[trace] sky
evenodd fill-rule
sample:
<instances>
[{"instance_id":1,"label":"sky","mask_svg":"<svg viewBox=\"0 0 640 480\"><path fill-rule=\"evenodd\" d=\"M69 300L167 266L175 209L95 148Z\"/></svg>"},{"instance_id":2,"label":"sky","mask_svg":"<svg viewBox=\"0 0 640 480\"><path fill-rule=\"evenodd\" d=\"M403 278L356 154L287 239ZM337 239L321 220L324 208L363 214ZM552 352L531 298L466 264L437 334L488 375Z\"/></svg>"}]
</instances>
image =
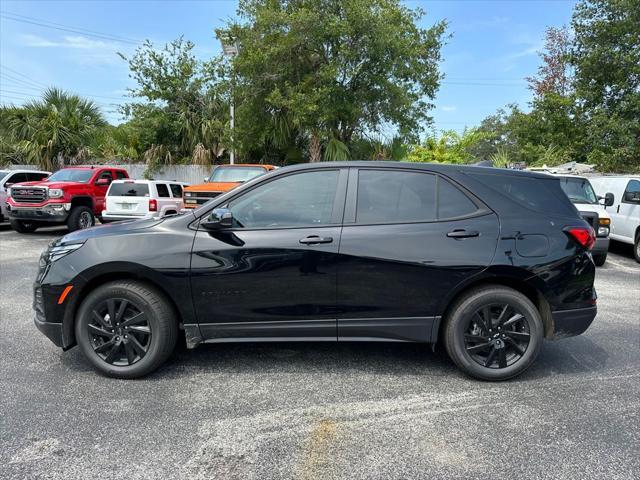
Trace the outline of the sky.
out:
<instances>
[{"instance_id":1,"label":"sky","mask_svg":"<svg viewBox=\"0 0 640 480\"><path fill-rule=\"evenodd\" d=\"M221 52L213 31L236 16L237 0L180 1L124 0L29 1L0 0L0 103L20 104L39 95L45 87L54 86L91 98L98 104L109 121L116 124L122 121L116 105L126 102L126 89L133 86L126 64L116 53L130 55L141 41L148 39L159 46L182 35L195 43L197 57L206 59ZM545 27L569 24L575 0L405 0L405 4L411 8L421 8L426 12L420 23L425 28L441 20L447 20L450 37L443 49L442 72L445 76L431 112L435 130L462 130L479 124L482 119L508 104L516 103L525 109L532 96L524 78L535 73L540 62L538 52L542 47Z\"/></svg>"}]
</instances>

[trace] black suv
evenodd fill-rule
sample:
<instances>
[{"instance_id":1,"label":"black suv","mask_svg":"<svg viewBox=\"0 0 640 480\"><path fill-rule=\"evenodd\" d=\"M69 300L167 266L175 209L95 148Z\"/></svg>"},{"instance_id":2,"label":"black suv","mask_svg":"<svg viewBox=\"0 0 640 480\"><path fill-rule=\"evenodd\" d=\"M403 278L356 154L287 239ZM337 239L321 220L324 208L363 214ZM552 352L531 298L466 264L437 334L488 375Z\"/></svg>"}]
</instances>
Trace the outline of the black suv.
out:
<instances>
[{"instance_id":1,"label":"black suv","mask_svg":"<svg viewBox=\"0 0 640 480\"><path fill-rule=\"evenodd\" d=\"M522 373L536 358L543 340L584 333L596 315L595 268L590 251L595 235L560 188L558 179L547 175L478 167L402 163L350 162L298 165L267 174L213 200L194 211L170 218L118 223L76 232L56 241L43 253L34 294L37 327L64 350L78 344L89 361L101 372L115 377L134 378L153 372L170 356L182 328L189 348L205 343L252 341L381 341L443 343L452 360L466 373L485 380L503 380Z\"/></svg>"}]
</instances>

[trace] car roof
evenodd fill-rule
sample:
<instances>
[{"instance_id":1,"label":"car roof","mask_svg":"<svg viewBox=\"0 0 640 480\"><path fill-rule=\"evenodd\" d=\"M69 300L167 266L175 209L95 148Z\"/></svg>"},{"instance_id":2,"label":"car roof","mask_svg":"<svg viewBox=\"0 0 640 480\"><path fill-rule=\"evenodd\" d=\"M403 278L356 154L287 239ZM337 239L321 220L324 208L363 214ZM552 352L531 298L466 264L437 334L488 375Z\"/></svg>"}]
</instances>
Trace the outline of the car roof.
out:
<instances>
[{"instance_id":1,"label":"car roof","mask_svg":"<svg viewBox=\"0 0 640 480\"><path fill-rule=\"evenodd\" d=\"M277 168L276 166L268 164L257 164L246 163L242 164L225 164L217 165L216 168L225 167L259 167L267 169L273 169Z\"/></svg>"},{"instance_id":2,"label":"car roof","mask_svg":"<svg viewBox=\"0 0 640 480\"><path fill-rule=\"evenodd\" d=\"M148 179L139 179L129 178L127 179L117 179L112 181L111 183L144 183L148 184L163 183L171 183L175 184L188 185L188 182L176 181L176 180Z\"/></svg>"},{"instance_id":3,"label":"car roof","mask_svg":"<svg viewBox=\"0 0 640 480\"><path fill-rule=\"evenodd\" d=\"M51 174L51 172L42 170L19 169L18 169L0 169L2 171L8 172L11 173L40 173Z\"/></svg>"},{"instance_id":4,"label":"car roof","mask_svg":"<svg viewBox=\"0 0 640 480\"><path fill-rule=\"evenodd\" d=\"M355 160L353 161L308 163L295 165L284 167L278 170L279 172L297 170L311 169L332 167L337 168L349 168L347 167L386 169L399 168L406 169L425 170L443 174L452 173L490 174L542 178L548 179L553 177L546 173L490 167L484 167L468 165L428 163L389 161L365 161Z\"/></svg>"}]
</instances>

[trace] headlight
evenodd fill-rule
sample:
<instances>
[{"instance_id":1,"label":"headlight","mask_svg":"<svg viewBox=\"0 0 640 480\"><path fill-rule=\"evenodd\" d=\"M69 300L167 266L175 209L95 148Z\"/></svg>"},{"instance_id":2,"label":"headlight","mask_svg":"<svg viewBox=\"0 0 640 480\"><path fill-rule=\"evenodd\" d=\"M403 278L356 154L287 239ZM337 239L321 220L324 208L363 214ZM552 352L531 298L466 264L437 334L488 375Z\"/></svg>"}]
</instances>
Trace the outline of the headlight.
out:
<instances>
[{"instance_id":1,"label":"headlight","mask_svg":"<svg viewBox=\"0 0 640 480\"><path fill-rule=\"evenodd\" d=\"M49 197L52 198L59 198L63 196L63 190L61 189L49 189Z\"/></svg>"},{"instance_id":2,"label":"headlight","mask_svg":"<svg viewBox=\"0 0 640 480\"><path fill-rule=\"evenodd\" d=\"M54 262L67 255L75 251L81 247L85 243L78 243L66 244L58 245L51 248L47 251L48 258L46 259L50 262Z\"/></svg>"},{"instance_id":3,"label":"headlight","mask_svg":"<svg viewBox=\"0 0 640 480\"><path fill-rule=\"evenodd\" d=\"M194 196L192 192L186 191L184 193L185 198L186 197L190 197Z\"/></svg>"},{"instance_id":4,"label":"headlight","mask_svg":"<svg viewBox=\"0 0 640 480\"><path fill-rule=\"evenodd\" d=\"M609 235L609 227L601 227L603 226L599 227L597 231L597 235L601 237L605 237Z\"/></svg>"}]
</instances>

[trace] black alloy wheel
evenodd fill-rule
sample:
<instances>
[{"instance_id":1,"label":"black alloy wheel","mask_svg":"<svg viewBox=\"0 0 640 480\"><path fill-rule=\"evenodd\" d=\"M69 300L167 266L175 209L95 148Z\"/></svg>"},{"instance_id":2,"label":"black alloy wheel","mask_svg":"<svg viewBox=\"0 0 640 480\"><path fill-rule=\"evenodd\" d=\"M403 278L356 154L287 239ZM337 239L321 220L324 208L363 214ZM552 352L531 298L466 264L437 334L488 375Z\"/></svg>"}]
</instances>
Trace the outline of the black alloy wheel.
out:
<instances>
[{"instance_id":1,"label":"black alloy wheel","mask_svg":"<svg viewBox=\"0 0 640 480\"><path fill-rule=\"evenodd\" d=\"M89 321L87 331L91 345L95 353L107 363L119 366L132 365L142 359L149 349L151 342L151 329L147 317L140 307L123 298L114 298L102 302L93 309L91 313L92 317Z\"/></svg>"},{"instance_id":2,"label":"black alloy wheel","mask_svg":"<svg viewBox=\"0 0 640 480\"><path fill-rule=\"evenodd\" d=\"M531 338L530 333L529 322L524 314L509 304L488 304L478 309L468 319L468 324L464 334L464 341L467 354L478 364L487 368L505 368L518 362L525 354Z\"/></svg>"}]
</instances>

